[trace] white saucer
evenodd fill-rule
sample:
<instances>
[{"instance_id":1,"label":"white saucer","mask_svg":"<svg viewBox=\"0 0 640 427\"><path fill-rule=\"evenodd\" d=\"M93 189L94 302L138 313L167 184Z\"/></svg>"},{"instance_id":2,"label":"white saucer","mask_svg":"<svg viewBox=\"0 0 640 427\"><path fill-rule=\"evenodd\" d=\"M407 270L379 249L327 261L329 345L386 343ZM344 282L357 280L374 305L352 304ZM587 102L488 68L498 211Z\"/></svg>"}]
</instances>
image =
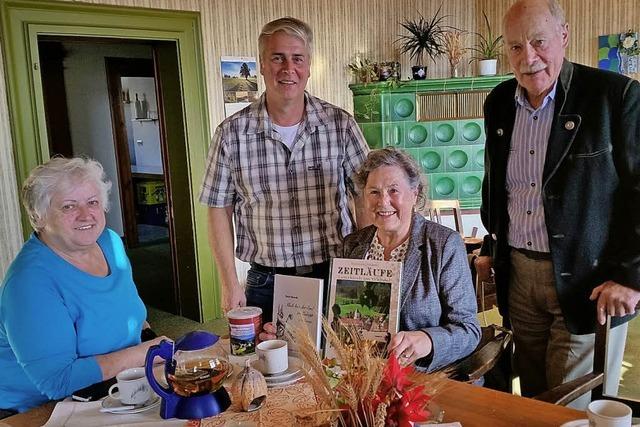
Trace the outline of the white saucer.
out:
<instances>
[{"instance_id":1,"label":"white saucer","mask_svg":"<svg viewBox=\"0 0 640 427\"><path fill-rule=\"evenodd\" d=\"M567 422L561 425L560 427L589 427L589 420L587 419L577 419L579 420L575 420Z\"/></svg>"},{"instance_id":2,"label":"white saucer","mask_svg":"<svg viewBox=\"0 0 640 427\"><path fill-rule=\"evenodd\" d=\"M283 380L270 382L271 381L267 381L267 387L270 388L280 388L288 386L297 382L303 379L304 378L304 374L301 370L295 375L291 377L287 378Z\"/></svg>"},{"instance_id":3,"label":"white saucer","mask_svg":"<svg viewBox=\"0 0 640 427\"><path fill-rule=\"evenodd\" d=\"M264 373L264 369L262 360L258 359L254 360L250 362L251 367L261 372L264 376L267 383L272 382L276 382L283 381L289 379L295 375L301 373L302 364L302 360L292 356L288 356L288 368L284 371L278 373L272 374L268 374Z\"/></svg>"},{"instance_id":4,"label":"white saucer","mask_svg":"<svg viewBox=\"0 0 640 427\"><path fill-rule=\"evenodd\" d=\"M160 397L154 393L150 399L141 406L136 406L135 408L124 410L119 410L118 408L129 405L125 405L117 399L111 396L108 396L103 399L101 404L103 412L107 412L115 414L134 414L146 411L159 405L160 403Z\"/></svg>"}]
</instances>

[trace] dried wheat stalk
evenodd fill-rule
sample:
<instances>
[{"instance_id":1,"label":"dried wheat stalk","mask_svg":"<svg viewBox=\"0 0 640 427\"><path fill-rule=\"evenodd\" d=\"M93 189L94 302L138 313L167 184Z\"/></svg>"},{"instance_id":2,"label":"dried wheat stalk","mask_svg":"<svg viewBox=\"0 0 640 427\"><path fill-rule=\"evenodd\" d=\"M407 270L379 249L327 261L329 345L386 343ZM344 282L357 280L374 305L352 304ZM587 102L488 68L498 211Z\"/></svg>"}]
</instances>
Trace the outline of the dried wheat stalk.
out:
<instances>
[{"instance_id":1,"label":"dried wheat stalk","mask_svg":"<svg viewBox=\"0 0 640 427\"><path fill-rule=\"evenodd\" d=\"M443 46L448 59L451 66L454 67L460 62L465 53L468 49L463 44L464 33L460 31L446 31L443 36Z\"/></svg>"},{"instance_id":2,"label":"dried wheat stalk","mask_svg":"<svg viewBox=\"0 0 640 427\"><path fill-rule=\"evenodd\" d=\"M349 344L345 345L345 340L334 331L328 321L323 318L323 330L327 343L333 347L338 364L345 373L337 387L332 389L319 355L303 321L291 322L287 325L287 336L297 347L305 367L305 375L314 392L317 410L297 415L298 420L304 420L305 424L346 426L348 419L357 425L372 427L385 425L386 405L380 404L375 414L370 406L382 380L385 366L387 362L386 351L381 351L374 342L362 339L357 330L349 327L345 328L346 337ZM409 378L417 385L425 385L431 397L439 390L447 377L445 372L431 374L415 372Z\"/></svg>"}]
</instances>

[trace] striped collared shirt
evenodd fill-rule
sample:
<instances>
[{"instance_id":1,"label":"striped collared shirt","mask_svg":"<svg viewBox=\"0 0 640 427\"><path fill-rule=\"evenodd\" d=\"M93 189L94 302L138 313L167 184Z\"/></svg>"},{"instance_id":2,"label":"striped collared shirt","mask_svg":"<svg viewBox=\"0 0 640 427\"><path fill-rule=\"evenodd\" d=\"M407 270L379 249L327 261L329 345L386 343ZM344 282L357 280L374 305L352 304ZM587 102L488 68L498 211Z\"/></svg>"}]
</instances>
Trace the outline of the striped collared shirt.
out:
<instances>
[{"instance_id":1,"label":"striped collared shirt","mask_svg":"<svg viewBox=\"0 0 640 427\"><path fill-rule=\"evenodd\" d=\"M353 118L343 110L305 93L305 113L290 151L282 141L268 116L264 93L259 100L224 121L218 126L209 150L206 172L201 189L200 202L212 207L233 206L236 238L236 256L242 260L272 267L289 267L310 265L326 261L340 254L343 237L353 231L353 218L349 208L349 193L356 194L351 177L364 161L369 150L362 134Z\"/></svg>"},{"instance_id":2,"label":"striped collared shirt","mask_svg":"<svg viewBox=\"0 0 640 427\"><path fill-rule=\"evenodd\" d=\"M518 85L515 95L516 113L508 161L506 183L508 198L509 229L508 238L509 246L542 252L549 252L549 246L542 199L541 195L543 171L548 141L553 118L555 103L556 84L551 91L544 99L542 104L538 109L534 109L527 100L523 88Z\"/></svg>"}]
</instances>

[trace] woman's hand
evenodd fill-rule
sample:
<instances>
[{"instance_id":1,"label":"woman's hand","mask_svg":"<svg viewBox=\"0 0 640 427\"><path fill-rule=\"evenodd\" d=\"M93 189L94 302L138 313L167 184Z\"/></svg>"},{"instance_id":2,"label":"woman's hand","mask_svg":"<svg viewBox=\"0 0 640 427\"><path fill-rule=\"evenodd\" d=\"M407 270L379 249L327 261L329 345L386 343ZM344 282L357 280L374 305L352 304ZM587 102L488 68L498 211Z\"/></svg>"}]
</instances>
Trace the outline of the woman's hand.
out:
<instances>
[{"instance_id":1,"label":"woman's hand","mask_svg":"<svg viewBox=\"0 0 640 427\"><path fill-rule=\"evenodd\" d=\"M399 362L402 366L406 366L421 358L430 355L433 349L432 341L429 335L422 331L402 331L392 337L389 346L390 351L394 352Z\"/></svg>"},{"instance_id":2,"label":"woman's hand","mask_svg":"<svg viewBox=\"0 0 640 427\"><path fill-rule=\"evenodd\" d=\"M102 371L103 377L103 381L113 377L125 369L144 366L147 352L150 347L158 344L163 340L172 341L165 336L161 336L152 340L144 342L134 346L126 348L110 353L96 356L96 359Z\"/></svg>"},{"instance_id":3,"label":"woman's hand","mask_svg":"<svg viewBox=\"0 0 640 427\"><path fill-rule=\"evenodd\" d=\"M276 329L272 322L268 322L263 325L263 330L259 335L259 339L262 341L272 340L277 338L276 335Z\"/></svg>"}]
</instances>

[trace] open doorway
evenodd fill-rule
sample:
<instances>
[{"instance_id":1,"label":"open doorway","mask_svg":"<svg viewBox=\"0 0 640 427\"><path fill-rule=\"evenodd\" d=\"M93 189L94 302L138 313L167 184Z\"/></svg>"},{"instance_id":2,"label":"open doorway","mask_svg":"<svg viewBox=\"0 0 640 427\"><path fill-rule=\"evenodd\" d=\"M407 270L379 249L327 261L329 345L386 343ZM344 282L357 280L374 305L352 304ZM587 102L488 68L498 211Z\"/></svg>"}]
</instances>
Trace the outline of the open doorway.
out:
<instances>
[{"instance_id":1,"label":"open doorway","mask_svg":"<svg viewBox=\"0 0 640 427\"><path fill-rule=\"evenodd\" d=\"M17 181L22 182L33 168L50 157L50 123L58 120L47 119L42 81L44 74L42 70L38 40L55 36L69 40L76 38L90 38L96 48L102 42L105 48L114 45L146 45L147 53L150 46L158 85L156 91L163 101L159 105L160 131L164 134L167 164L163 164L166 172L167 208L174 279L177 288L177 314L199 321L208 320L222 315L220 300L220 279L208 245L206 209L200 209L196 196L204 170L204 160L210 140L210 131L200 15L196 12L92 5L80 2L61 2L57 0L40 0L36 2L0 2L1 28L9 109ZM83 135L71 135L74 144L85 144L92 139L90 155L102 162L113 181L118 179L111 127L108 139L97 132L112 124L103 119L110 116L108 100L99 106L95 105L95 98L107 93L104 63L95 73L83 73L61 85L66 89L79 86L80 82L99 83L105 91L88 90L79 94L83 100L78 108L68 110L68 122L85 120ZM119 197L112 197L113 207L108 216L109 224L122 224ZM28 220L22 211L21 220L24 230L30 229ZM85 117L87 113L100 116L100 120ZM112 53L105 56L120 56Z\"/></svg>"},{"instance_id":2,"label":"open doorway","mask_svg":"<svg viewBox=\"0 0 640 427\"><path fill-rule=\"evenodd\" d=\"M177 57L176 43L117 39L39 36L38 40L45 111L48 133L50 154L87 155L100 161L112 182L111 209L107 216L107 225L123 237L132 265L134 277L140 295L146 304L171 313L186 315L193 309L181 299L181 284L195 282L195 257L192 243L182 241L181 250L177 251L181 233L192 236L190 203L184 201L184 194L189 195L186 177L186 147Z\"/></svg>"}]
</instances>

